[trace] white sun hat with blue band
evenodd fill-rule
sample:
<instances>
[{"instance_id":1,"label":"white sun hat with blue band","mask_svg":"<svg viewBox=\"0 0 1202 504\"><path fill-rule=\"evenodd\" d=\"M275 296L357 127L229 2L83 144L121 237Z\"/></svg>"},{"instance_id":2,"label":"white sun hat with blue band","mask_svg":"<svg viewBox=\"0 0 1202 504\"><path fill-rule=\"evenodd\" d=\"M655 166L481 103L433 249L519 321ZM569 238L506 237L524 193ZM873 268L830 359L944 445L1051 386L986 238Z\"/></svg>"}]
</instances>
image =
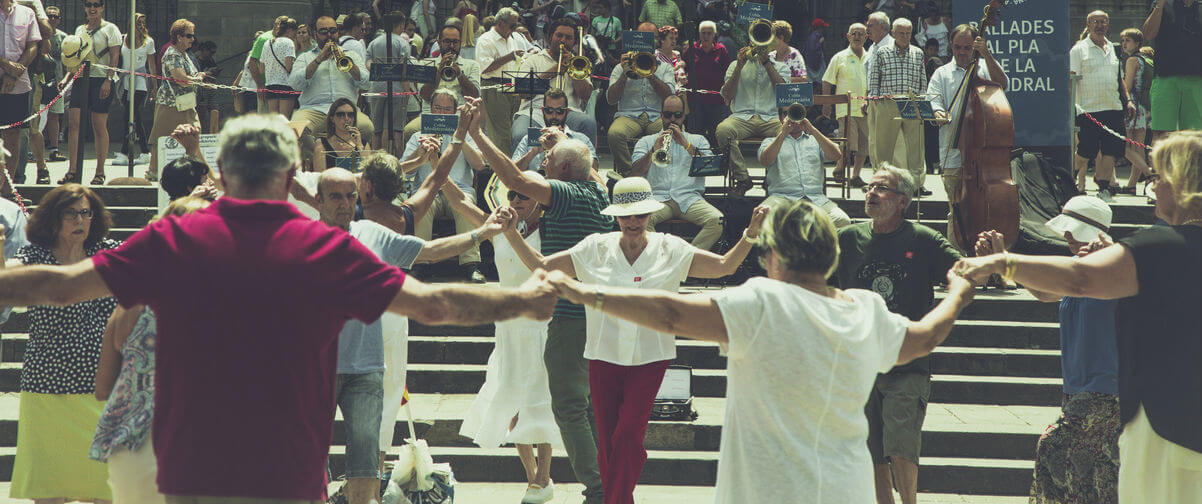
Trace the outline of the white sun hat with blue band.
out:
<instances>
[{"instance_id":1,"label":"white sun hat with blue band","mask_svg":"<svg viewBox=\"0 0 1202 504\"><path fill-rule=\"evenodd\" d=\"M664 207L663 203L655 200L649 182L644 177L626 177L616 183L614 187L610 205L601 211L602 215L619 216L629 216L647 214L660 210Z\"/></svg>"},{"instance_id":2,"label":"white sun hat with blue band","mask_svg":"<svg viewBox=\"0 0 1202 504\"><path fill-rule=\"evenodd\" d=\"M1093 196L1080 195L1072 198L1067 202L1062 210L1061 214L1049 220L1045 225L1060 236L1064 236L1065 232L1071 232L1074 240L1088 243L1097 239L1100 233L1108 233L1112 223L1112 208L1102 200Z\"/></svg>"}]
</instances>

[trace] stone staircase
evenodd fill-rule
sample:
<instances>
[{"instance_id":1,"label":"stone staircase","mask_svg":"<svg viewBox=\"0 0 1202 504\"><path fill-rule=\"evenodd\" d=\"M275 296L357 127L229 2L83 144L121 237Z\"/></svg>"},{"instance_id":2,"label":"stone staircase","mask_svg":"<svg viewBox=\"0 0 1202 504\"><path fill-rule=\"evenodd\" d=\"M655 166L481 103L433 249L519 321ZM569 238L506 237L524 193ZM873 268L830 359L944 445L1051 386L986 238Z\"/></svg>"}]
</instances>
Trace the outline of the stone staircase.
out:
<instances>
[{"instance_id":1,"label":"stone staircase","mask_svg":"<svg viewBox=\"0 0 1202 504\"><path fill-rule=\"evenodd\" d=\"M949 339L932 355L932 391L924 432L919 488L923 492L1007 496L1027 494L1031 479L1033 453L1038 436L1057 415L1060 396L1057 305L1037 302L1023 290L982 292L957 322ZM451 461L459 480L467 482L524 482L524 473L512 448L480 449L458 435L461 420L484 379L487 358L493 347L493 326L434 327L411 323L409 378L419 436L429 441L436 461ZM693 388L700 417L694 422L652 422L647 434L648 459L641 481L648 484L702 486L714 485L725 398L725 361L714 344L679 339L677 363L694 367ZM0 479L7 482L15 455L18 384L29 323L27 313L18 310L0 329L4 335L0 353ZM97 187L114 215L113 238L127 238L154 214L155 189L138 187ZM1141 198L1126 197L1115 204L1115 236L1123 236L1152 221L1152 210ZM946 228L947 203L927 200L921 204L921 222L939 230ZM344 429L340 416L336 423L331 458L335 474L343 468ZM553 479L566 482L575 480L561 449L555 452ZM851 200L839 202L853 218L864 218L862 196L856 193ZM37 201L49 188L28 186L19 188L27 198ZM404 422L398 422L393 444L400 445L409 434ZM703 292L721 287L691 287L684 289ZM919 215L911 205L911 219Z\"/></svg>"}]
</instances>

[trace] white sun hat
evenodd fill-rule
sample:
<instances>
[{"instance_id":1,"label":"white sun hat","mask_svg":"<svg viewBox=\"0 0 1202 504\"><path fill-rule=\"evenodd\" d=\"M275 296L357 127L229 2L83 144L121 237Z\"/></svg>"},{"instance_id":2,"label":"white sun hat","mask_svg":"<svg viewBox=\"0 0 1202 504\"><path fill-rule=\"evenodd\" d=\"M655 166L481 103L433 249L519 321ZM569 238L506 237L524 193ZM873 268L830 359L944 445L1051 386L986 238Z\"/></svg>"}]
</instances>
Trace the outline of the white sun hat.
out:
<instances>
[{"instance_id":1,"label":"white sun hat","mask_svg":"<svg viewBox=\"0 0 1202 504\"><path fill-rule=\"evenodd\" d=\"M1064 236L1065 232L1070 232L1074 240L1087 243L1096 240L1101 233L1108 233L1112 223L1112 211L1109 205L1099 198L1092 196L1080 195L1072 198L1067 202L1062 210L1061 214L1049 220L1045 225L1060 236Z\"/></svg>"},{"instance_id":2,"label":"white sun hat","mask_svg":"<svg viewBox=\"0 0 1202 504\"><path fill-rule=\"evenodd\" d=\"M628 216L649 214L659 210L664 207L663 203L655 200L649 183L644 177L627 177L615 183L610 205L601 211L602 215L619 216Z\"/></svg>"}]
</instances>

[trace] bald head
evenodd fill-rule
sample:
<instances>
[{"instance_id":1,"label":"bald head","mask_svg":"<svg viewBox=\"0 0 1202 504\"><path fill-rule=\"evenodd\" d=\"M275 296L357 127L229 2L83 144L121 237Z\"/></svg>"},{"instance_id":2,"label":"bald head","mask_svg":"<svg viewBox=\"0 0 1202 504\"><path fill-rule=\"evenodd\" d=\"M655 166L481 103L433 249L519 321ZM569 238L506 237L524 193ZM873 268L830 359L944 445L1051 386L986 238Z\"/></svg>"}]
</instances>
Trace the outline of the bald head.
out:
<instances>
[{"instance_id":1,"label":"bald head","mask_svg":"<svg viewBox=\"0 0 1202 504\"><path fill-rule=\"evenodd\" d=\"M323 188L330 184L356 184L355 175L346 169L335 167L326 170L322 172L317 185L317 195L320 197L323 193Z\"/></svg>"},{"instance_id":2,"label":"bald head","mask_svg":"<svg viewBox=\"0 0 1202 504\"><path fill-rule=\"evenodd\" d=\"M318 182L317 191L318 210L322 221L328 225L348 230L358 201L358 190L355 175L343 168L330 168L322 172Z\"/></svg>"},{"instance_id":3,"label":"bald head","mask_svg":"<svg viewBox=\"0 0 1202 504\"><path fill-rule=\"evenodd\" d=\"M656 33L658 30L654 23L647 22L643 22L637 27L637 31L641 32L645 32Z\"/></svg>"}]
</instances>

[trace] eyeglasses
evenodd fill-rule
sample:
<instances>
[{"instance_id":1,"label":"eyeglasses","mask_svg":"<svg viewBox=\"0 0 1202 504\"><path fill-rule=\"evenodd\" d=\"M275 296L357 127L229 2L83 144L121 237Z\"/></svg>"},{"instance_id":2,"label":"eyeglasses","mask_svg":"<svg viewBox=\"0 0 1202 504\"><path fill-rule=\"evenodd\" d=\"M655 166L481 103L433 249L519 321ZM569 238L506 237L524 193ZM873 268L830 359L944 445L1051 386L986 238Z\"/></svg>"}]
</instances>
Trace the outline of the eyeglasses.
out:
<instances>
[{"instance_id":1,"label":"eyeglasses","mask_svg":"<svg viewBox=\"0 0 1202 504\"><path fill-rule=\"evenodd\" d=\"M862 187L864 194L871 193L891 193L905 196L907 194L899 190L894 189L882 184L869 184L869 185Z\"/></svg>"},{"instance_id":2,"label":"eyeglasses","mask_svg":"<svg viewBox=\"0 0 1202 504\"><path fill-rule=\"evenodd\" d=\"M526 201L530 199L529 197L525 195L512 190L509 190L507 194L507 199L512 202L516 199L523 201Z\"/></svg>"},{"instance_id":3,"label":"eyeglasses","mask_svg":"<svg viewBox=\"0 0 1202 504\"><path fill-rule=\"evenodd\" d=\"M329 35L336 34L337 32L337 28L322 28L316 30L316 33L321 34Z\"/></svg>"},{"instance_id":4,"label":"eyeglasses","mask_svg":"<svg viewBox=\"0 0 1202 504\"><path fill-rule=\"evenodd\" d=\"M49 14L47 15L48 19L61 19L61 16L56 14Z\"/></svg>"},{"instance_id":5,"label":"eyeglasses","mask_svg":"<svg viewBox=\"0 0 1202 504\"><path fill-rule=\"evenodd\" d=\"M1097 20L1092 20L1087 22L1087 24L1100 26L1109 24L1109 21L1104 19L1095 19Z\"/></svg>"},{"instance_id":6,"label":"eyeglasses","mask_svg":"<svg viewBox=\"0 0 1202 504\"><path fill-rule=\"evenodd\" d=\"M443 47L460 44L462 40L458 39L443 39L439 41L440 46Z\"/></svg>"},{"instance_id":7,"label":"eyeglasses","mask_svg":"<svg viewBox=\"0 0 1202 504\"><path fill-rule=\"evenodd\" d=\"M544 113L551 114L566 114L569 108L565 107L543 107Z\"/></svg>"},{"instance_id":8,"label":"eyeglasses","mask_svg":"<svg viewBox=\"0 0 1202 504\"><path fill-rule=\"evenodd\" d=\"M665 119L683 118L686 114L682 111L678 112L668 111L662 111L661 114Z\"/></svg>"},{"instance_id":9,"label":"eyeglasses","mask_svg":"<svg viewBox=\"0 0 1202 504\"><path fill-rule=\"evenodd\" d=\"M104 4L99 2L95 3L89 2L85 2L85 4L84 4L86 8L100 8L104 6Z\"/></svg>"},{"instance_id":10,"label":"eyeglasses","mask_svg":"<svg viewBox=\"0 0 1202 504\"><path fill-rule=\"evenodd\" d=\"M352 112L342 111L338 111L333 115L337 118L352 118L356 117L355 112L351 111Z\"/></svg>"},{"instance_id":11,"label":"eyeglasses","mask_svg":"<svg viewBox=\"0 0 1202 504\"><path fill-rule=\"evenodd\" d=\"M77 219L75 218L81 218L84 220L91 220L95 213L89 209L73 210L75 209L63 209L60 214L61 219L65 221L72 221Z\"/></svg>"},{"instance_id":12,"label":"eyeglasses","mask_svg":"<svg viewBox=\"0 0 1202 504\"><path fill-rule=\"evenodd\" d=\"M436 114L451 114L455 113L456 109L455 107L437 106L431 105L431 111Z\"/></svg>"}]
</instances>

